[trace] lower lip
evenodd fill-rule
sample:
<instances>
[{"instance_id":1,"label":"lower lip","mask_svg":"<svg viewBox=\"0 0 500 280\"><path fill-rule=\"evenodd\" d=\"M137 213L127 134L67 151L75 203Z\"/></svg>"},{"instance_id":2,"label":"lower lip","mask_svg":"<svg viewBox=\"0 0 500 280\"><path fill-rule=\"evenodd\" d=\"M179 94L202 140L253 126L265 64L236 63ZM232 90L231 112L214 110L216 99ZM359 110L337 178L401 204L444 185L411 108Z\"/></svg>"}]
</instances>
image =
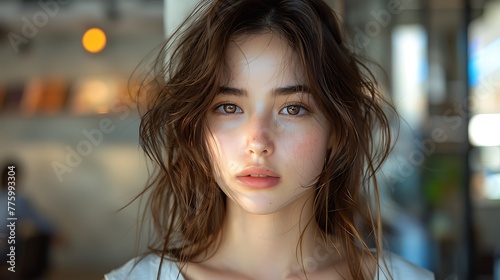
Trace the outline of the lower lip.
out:
<instances>
[{"instance_id":1,"label":"lower lip","mask_svg":"<svg viewBox=\"0 0 500 280\"><path fill-rule=\"evenodd\" d=\"M276 185L280 182L280 178L276 177L258 177L242 176L237 179L245 185L252 188L270 188Z\"/></svg>"}]
</instances>

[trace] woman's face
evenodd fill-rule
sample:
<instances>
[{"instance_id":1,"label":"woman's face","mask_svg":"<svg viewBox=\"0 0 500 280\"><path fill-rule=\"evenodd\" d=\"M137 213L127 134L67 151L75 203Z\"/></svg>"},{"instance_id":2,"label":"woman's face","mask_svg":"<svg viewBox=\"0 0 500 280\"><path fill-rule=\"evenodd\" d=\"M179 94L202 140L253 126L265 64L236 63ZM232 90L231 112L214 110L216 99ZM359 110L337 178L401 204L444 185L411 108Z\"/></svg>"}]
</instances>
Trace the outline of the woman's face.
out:
<instances>
[{"instance_id":1,"label":"woman's face","mask_svg":"<svg viewBox=\"0 0 500 280\"><path fill-rule=\"evenodd\" d=\"M248 212L256 214L267 214L286 209L291 205L302 206L306 197L314 194L314 184L323 167L331 131L327 121L314 102L312 95L308 93L303 72L298 66L297 57L287 43L279 37L268 34L243 37L231 42L226 55L230 73L217 96L212 103L208 115L209 130L208 143L213 155L212 163L215 171L215 180L233 204Z\"/></svg>"}]
</instances>

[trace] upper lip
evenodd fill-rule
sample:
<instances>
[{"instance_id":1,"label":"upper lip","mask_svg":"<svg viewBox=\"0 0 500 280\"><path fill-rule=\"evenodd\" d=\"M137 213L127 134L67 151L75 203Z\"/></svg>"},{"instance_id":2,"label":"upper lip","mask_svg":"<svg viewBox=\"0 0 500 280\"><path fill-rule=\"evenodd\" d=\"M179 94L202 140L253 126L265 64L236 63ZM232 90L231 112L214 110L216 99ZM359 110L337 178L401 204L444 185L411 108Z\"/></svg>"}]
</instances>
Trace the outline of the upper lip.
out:
<instances>
[{"instance_id":1,"label":"upper lip","mask_svg":"<svg viewBox=\"0 0 500 280\"><path fill-rule=\"evenodd\" d=\"M257 174L261 175L263 174L272 177L280 177L279 174L278 174L270 168L263 166L253 166L243 169L239 174L238 172L237 177L240 177L249 176L252 174Z\"/></svg>"}]
</instances>

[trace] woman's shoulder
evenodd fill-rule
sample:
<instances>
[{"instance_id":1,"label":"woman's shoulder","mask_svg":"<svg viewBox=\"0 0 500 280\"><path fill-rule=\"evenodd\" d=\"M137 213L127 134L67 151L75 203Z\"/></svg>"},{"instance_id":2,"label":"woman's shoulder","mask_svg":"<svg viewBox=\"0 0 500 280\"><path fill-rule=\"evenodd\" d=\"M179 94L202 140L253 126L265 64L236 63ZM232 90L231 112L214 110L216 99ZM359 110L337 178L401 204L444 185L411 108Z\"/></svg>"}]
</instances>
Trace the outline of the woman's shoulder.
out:
<instances>
[{"instance_id":1,"label":"woman's shoulder","mask_svg":"<svg viewBox=\"0 0 500 280\"><path fill-rule=\"evenodd\" d=\"M159 270L161 258L154 254L149 254L143 257L137 257L132 259L119 268L113 270L104 276L106 280L122 280L157 279L157 274ZM176 264L164 258L161 269L161 279L171 280L169 279L184 280Z\"/></svg>"},{"instance_id":2,"label":"woman's shoulder","mask_svg":"<svg viewBox=\"0 0 500 280\"><path fill-rule=\"evenodd\" d=\"M392 277L392 279L397 280L402 280L400 279L409 280L431 280L435 279L434 274L430 271L416 265L395 254L389 252L385 252L384 257L385 257L385 261ZM389 279L384 263L380 263L380 267L378 271L378 278L376 274L375 280L376 279L384 280Z\"/></svg>"}]
</instances>

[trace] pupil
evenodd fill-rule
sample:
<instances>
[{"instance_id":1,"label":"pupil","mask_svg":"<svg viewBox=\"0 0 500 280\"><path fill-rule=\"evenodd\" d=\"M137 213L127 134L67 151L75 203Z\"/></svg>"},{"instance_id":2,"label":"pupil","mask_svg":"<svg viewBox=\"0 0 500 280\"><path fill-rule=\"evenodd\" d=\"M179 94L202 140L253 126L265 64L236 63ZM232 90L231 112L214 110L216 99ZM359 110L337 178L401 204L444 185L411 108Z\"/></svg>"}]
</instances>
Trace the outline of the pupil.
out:
<instances>
[{"instance_id":1,"label":"pupil","mask_svg":"<svg viewBox=\"0 0 500 280\"><path fill-rule=\"evenodd\" d=\"M297 114L297 106L293 105L291 106L289 106L288 109L288 113L293 115Z\"/></svg>"},{"instance_id":2,"label":"pupil","mask_svg":"<svg viewBox=\"0 0 500 280\"><path fill-rule=\"evenodd\" d=\"M233 105L226 105L226 112L232 113L232 111L233 113L235 109Z\"/></svg>"}]
</instances>

